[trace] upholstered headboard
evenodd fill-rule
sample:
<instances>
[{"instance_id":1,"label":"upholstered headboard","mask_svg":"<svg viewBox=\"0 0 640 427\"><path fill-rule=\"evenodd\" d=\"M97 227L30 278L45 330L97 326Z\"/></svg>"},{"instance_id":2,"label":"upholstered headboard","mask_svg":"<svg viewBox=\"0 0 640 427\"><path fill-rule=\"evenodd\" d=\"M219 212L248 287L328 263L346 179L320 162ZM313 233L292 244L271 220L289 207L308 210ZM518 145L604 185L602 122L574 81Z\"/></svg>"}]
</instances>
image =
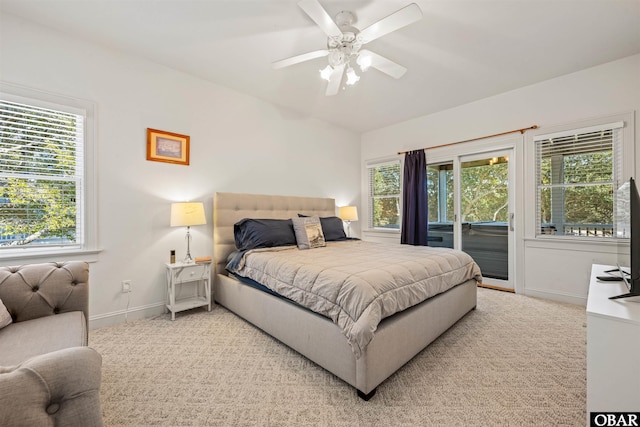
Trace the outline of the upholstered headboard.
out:
<instances>
[{"instance_id":1,"label":"upholstered headboard","mask_svg":"<svg viewBox=\"0 0 640 427\"><path fill-rule=\"evenodd\" d=\"M213 199L213 242L214 266L216 274L226 274L225 267L228 255L235 250L234 235L234 224L244 218L271 219L284 219L296 217L301 213L306 215L335 216L336 212L335 200L331 198L320 198L272 195L262 195L216 192Z\"/></svg>"}]
</instances>

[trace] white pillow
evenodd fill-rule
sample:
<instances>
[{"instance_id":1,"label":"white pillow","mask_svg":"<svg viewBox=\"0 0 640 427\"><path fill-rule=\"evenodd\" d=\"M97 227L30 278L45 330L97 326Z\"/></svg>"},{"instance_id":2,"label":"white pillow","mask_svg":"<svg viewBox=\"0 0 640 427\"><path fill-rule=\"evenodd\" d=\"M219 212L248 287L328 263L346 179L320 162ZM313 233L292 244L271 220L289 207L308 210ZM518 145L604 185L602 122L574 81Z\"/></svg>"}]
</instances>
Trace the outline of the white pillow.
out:
<instances>
[{"instance_id":1,"label":"white pillow","mask_svg":"<svg viewBox=\"0 0 640 427\"><path fill-rule=\"evenodd\" d=\"M12 318L4 304L3 304L1 300L0 301L0 329L1 329L7 326L12 323Z\"/></svg>"},{"instance_id":2,"label":"white pillow","mask_svg":"<svg viewBox=\"0 0 640 427\"><path fill-rule=\"evenodd\" d=\"M322 247L326 246L323 232L320 220L318 216L308 217L292 218L293 226L297 243L299 249L306 249Z\"/></svg>"}]
</instances>

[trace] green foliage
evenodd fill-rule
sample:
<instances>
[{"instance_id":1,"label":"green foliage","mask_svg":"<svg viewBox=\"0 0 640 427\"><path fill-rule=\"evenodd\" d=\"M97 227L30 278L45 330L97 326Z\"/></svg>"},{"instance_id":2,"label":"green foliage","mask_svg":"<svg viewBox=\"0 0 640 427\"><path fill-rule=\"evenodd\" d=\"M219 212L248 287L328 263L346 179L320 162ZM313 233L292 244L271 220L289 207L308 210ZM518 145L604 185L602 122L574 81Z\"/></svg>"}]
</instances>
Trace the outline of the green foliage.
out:
<instances>
[{"instance_id":1,"label":"green foliage","mask_svg":"<svg viewBox=\"0 0 640 427\"><path fill-rule=\"evenodd\" d=\"M564 193L565 201L565 222L576 224L613 224L613 189L612 185L600 185L598 186L574 187L566 189Z\"/></svg>"},{"instance_id":2,"label":"green foliage","mask_svg":"<svg viewBox=\"0 0 640 427\"><path fill-rule=\"evenodd\" d=\"M595 224L613 224L613 184L604 184L579 187L569 187L564 191L565 211L565 222L570 223ZM579 154L564 157L563 166L564 183L579 184L605 182L613 182L613 155L612 151Z\"/></svg>"},{"instance_id":3,"label":"green foliage","mask_svg":"<svg viewBox=\"0 0 640 427\"><path fill-rule=\"evenodd\" d=\"M577 154L564 156L563 161L563 169L564 183L568 184L581 183L586 183L609 182L613 181L613 151L605 151L603 152L597 152Z\"/></svg>"},{"instance_id":4,"label":"green foliage","mask_svg":"<svg viewBox=\"0 0 640 427\"><path fill-rule=\"evenodd\" d=\"M373 203L374 211L374 227L398 229L400 228L400 218L399 214L400 210L399 201L399 197L394 197L392 198L388 198L374 199Z\"/></svg>"},{"instance_id":5,"label":"green foliage","mask_svg":"<svg viewBox=\"0 0 640 427\"><path fill-rule=\"evenodd\" d=\"M27 111L7 102L2 102L1 107L3 114L3 127L11 128L11 132L3 132L0 136L0 220L0 231L6 235L28 236L13 243L26 245L38 239L53 238L75 240L76 222L76 183L72 177L76 172L76 159L77 129L76 116L69 114L34 108Z\"/></svg>"},{"instance_id":6,"label":"green foliage","mask_svg":"<svg viewBox=\"0 0 640 427\"><path fill-rule=\"evenodd\" d=\"M613 223L613 167L613 150L581 153L576 154L543 158L540 167L540 173L539 184L544 186L556 185L555 189L544 187L539 190L541 223L552 223L556 215L553 209L560 209L559 215L565 224L585 224L608 225ZM557 175L554 182L553 174ZM602 182L602 185L593 185Z\"/></svg>"},{"instance_id":7,"label":"green foliage","mask_svg":"<svg viewBox=\"0 0 640 427\"><path fill-rule=\"evenodd\" d=\"M0 188L2 188L2 197L9 201L0 205L0 225L4 226L4 234L35 236L39 238L54 237L73 239L75 234L76 208L64 194L75 194L75 184L71 182L32 180L10 178L8 179L0 179ZM27 237L26 242L30 241Z\"/></svg>"},{"instance_id":8,"label":"green foliage","mask_svg":"<svg viewBox=\"0 0 640 427\"><path fill-rule=\"evenodd\" d=\"M373 175L373 204L372 208L373 214L373 226L385 228L399 228L400 220L399 214L400 210L400 195L401 191L400 184L401 180L399 163L374 168L370 170Z\"/></svg>"},{"instance_id":9,"label":"green foliage","mask_svg":"<svg viewBox=\"0 0 640 427\"><path fill-rule=\"evenodd\" d=\"M454 218L454 213L453 168L451 164L446 165L430 166L427 167L427 183L428 205L428 222L453 222ZM441 218L440 205L440 185L445 185L446 189L446 199L444 202L446 205L446 217Z\"/></svg>"},{"instance_id":10,"label":"green foliage","mask_svg":"<svg viewBox=\"0 0 640 427\"><path fill-rule=\"evenodd\" d=\"M381 196L396 195L400 193L400 165L398 164L391 165L380 167L374 169L374 196Z\"/></svg>"},{"instance_id":11,"label":"green foliage","mask_svg":"<svg viewBox=\"0 0 640 427\"><path fill-rule=\"evenodd\" d=\"M600 151L557 156L553 160L549 157L542 159L540 166L539 184L543 186L539 192L542 223L549 223L553 221L552 206L558 205L563 211L563 222L570 224L613 224L613 187L611 183L613 170L613 151ZM499 221L508 222L508 158L495 158L465 163L461 166L461 221L466 222ZM398 164L393 167L374 168L374 200L373 205L374 225L378 227L399 227L400 168ZM427 167L427 184L429 222L452 222L454 209L453 173L452 164ZM446 203L446 218L440 218L440 203ZM438 200L442 193L440 185L445 185L446 201ZM568 187L552 189L551 184L568 184ZM556 204L552 204L552 197L556 198ZM553 182L554 179L562 182Z\"/></svg>"},{"instance_id":12,"label":"green foliage","mask_svg":"<svg viewBox=\"0 0 640 427\"><path fill-rule=\"evenodd\" d=\"M497 221L502 222L508 221L508 190L509 186L508 179L508 165L506 161L492 164L482 163L463 164L461 172L461 222L468 222Z\"/></svg>"}]
</instances>

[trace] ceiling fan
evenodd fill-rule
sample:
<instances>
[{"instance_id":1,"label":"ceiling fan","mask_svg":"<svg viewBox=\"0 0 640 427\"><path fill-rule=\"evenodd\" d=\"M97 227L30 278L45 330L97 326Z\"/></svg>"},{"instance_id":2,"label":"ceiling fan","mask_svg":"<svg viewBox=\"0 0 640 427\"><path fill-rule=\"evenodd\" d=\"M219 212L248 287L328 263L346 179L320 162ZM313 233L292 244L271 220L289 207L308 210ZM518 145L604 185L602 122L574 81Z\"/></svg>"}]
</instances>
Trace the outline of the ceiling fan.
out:
<instances>
[{"instance_id":1,"label":"ceiling fan","mask_svg":"<svg viewBox=\"0 0 640 427\"><path fill-rule=\"evenodd\" d=\"M297 5L327 34L327 49L318 50L295 56L271 63L275 70L306 61L322 57L328 57L329 65L320 71L321 77L328 81L326 96L337 95L346 69L346 85L354 85L360 78L351 67L351 62L355 61L360 67L362 71L366 71L370 66L397 79L404 75L406 68L386 58L366 49L362 49L362 46L376 39L419 20L423 17L418 4L412 3L362 30L357 29L354 25L356 21L354 13L347 11L340 11L333 20L317 0L300 0Z\"/></svg>"}]
</instances>

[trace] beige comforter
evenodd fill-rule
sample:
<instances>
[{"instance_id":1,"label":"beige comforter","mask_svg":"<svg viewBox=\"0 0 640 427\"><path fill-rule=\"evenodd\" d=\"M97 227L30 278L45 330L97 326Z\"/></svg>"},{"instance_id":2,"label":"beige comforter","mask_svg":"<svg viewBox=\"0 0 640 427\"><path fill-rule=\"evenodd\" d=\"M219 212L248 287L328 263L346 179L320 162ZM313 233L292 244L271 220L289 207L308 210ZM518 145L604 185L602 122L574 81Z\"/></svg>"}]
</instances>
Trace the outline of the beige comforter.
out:
<instances>
[{"instance_id":1,"label":"beige comforter","mask_svg":"<svg viewBox=\"0 0 640 427\"><path fill-rule=\"evenodd\" d=\"M480 269L470 256L463 252L444 248L375 243L356 240L339 242L327 242L327 247L301 250L294 246L251 250L245 253L233 272L256 281L311 310L330 318L341 328L357 357L371 340L379 322L384 318L406 309L472 278L482 281Z\"/></svg>"}]
</instances>

